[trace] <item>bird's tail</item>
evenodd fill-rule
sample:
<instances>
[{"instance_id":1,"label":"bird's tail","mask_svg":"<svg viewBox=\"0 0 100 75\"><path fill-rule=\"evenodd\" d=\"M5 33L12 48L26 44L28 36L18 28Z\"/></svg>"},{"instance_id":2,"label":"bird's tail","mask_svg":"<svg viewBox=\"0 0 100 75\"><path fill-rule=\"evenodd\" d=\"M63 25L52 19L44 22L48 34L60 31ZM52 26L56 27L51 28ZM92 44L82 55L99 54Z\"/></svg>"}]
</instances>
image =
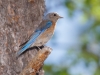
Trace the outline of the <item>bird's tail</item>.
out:
<instances>
[{"instance_id":1,"label":"bird's tail","mask_svg":"<svg viewBox=\"0 0 100 75\"><path fill-rule=\"evenodd\" d=\"M17 53L17 57L21 55L24 51L25 50L19 50Z\"/></svg>"},{"instance_id":2,"label":"bird's tail","mask_svg":"<svg viewBox=\"0 0 100 75\"><path fill-rule=\"evenodd\" d=\"M29 46L27 45L23 46L17 53L17 57L21 55L22 53L26 51Z\"/></svg>"}]
</instances>

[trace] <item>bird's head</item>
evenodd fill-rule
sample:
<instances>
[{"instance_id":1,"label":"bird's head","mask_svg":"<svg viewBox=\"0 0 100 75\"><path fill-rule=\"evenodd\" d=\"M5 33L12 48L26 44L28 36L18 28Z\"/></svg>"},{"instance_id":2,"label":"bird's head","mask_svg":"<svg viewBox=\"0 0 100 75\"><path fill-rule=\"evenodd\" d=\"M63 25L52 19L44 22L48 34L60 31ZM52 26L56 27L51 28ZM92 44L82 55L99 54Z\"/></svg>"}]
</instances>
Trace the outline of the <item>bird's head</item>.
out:
<instances>
[{"instance_id":1,"label":"bird's head","mask_svg":"<svg viewBox=\"0 0 100 75\"><path fill-rule=\"evenodd\" d=\"M49 13L46 15L46 19L56 22L58 19L62 18L64 18L60 16L56 13Z\"/></svg>"}]
</instances>

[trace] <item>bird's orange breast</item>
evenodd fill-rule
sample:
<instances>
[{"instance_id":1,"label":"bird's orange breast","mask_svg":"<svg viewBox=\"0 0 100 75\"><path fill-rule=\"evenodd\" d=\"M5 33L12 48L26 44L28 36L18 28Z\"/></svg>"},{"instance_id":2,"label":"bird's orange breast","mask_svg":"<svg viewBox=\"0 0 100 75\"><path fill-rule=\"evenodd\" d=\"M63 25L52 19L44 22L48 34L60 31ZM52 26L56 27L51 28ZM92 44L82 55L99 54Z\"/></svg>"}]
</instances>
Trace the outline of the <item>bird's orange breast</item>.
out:
<instances>
[{"instance_id":1,"label":"bird's orange breast","mask_svg":"<svg viewBox=\"0 0 100 75\"><path fill-rule=\"evenodd\" d=\"M52 33L53 33L55 28L55 23L53 22L50 28L49 28L43 33L45 34L49 33L47 34Z\"/></svg>"},{"instance_id":2,"label":"bird's orange breast","mask_svg":"<svg viewBox=\"0 0 100 75\"><path fill-rule=\"evenodd\" d=\"M39 36L35 43L36 47L38 45L39 46L43 45L48 42L51 38L54 32L55 26L56 25L53 21L51 26L52 27L50 27L43 33Z\"/></svg>"}]
</instances>

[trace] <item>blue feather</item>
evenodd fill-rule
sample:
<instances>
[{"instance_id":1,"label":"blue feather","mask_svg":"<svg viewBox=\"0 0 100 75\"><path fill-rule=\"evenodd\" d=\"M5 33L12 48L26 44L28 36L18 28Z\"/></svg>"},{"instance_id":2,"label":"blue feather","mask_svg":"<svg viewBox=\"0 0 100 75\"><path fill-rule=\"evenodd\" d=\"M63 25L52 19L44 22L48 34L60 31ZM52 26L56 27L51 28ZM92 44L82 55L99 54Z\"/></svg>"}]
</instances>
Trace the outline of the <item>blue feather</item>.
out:
<instances>
[{"instance_id":1,"label":"blue feather","mask_svg":"<svg viewBox=\"0 0 100 75\"><path fill-rule=\"evenodd\" d=\"M35 32L31 37L29 41L21 48L22 49L17 52L17 56L21 55L21 54L29 48L36 40L39 36L40 35L48 28L52 25L52 22L50 21L48 21L45 26L35 31Z\"/></svg>"}]
</instances>

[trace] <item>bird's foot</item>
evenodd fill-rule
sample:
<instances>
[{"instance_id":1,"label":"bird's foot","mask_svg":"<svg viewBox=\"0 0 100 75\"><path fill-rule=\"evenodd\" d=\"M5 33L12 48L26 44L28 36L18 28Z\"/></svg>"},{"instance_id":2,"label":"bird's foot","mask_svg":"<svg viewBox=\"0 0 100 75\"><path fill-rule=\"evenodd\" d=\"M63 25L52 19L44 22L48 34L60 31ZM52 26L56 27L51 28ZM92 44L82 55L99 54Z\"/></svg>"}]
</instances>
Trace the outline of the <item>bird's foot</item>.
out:
<instances>
[{"instance_id":1,"label":"bird's foot","mask_svg":"<svg viewBox=\"0 0 100 75\"><path fill-rule=\"evenodd\" d=\"M37 46L38 51L39 50L42 50L44 47L44 45L40 46Z\"/></svg>"},{"instance_id":2,"label":"bird's foot","mask_svg":"<svg viewBox=\"0 0 100 75\"><path fill-rule=\"evenodd\" d=\"M37 46L38 50L43 50L38 46Z\"/></svg>"},{"instance_id":3,"label":"bird's foot","mask_svg":"<svg viewBox=\"0 0 100 75\"><path fill-rule=\"evenodd\" d=\"M43 45L38 47L40 48L41 49L42 49L46 46Z\"/></svg>"}]
</instances>

